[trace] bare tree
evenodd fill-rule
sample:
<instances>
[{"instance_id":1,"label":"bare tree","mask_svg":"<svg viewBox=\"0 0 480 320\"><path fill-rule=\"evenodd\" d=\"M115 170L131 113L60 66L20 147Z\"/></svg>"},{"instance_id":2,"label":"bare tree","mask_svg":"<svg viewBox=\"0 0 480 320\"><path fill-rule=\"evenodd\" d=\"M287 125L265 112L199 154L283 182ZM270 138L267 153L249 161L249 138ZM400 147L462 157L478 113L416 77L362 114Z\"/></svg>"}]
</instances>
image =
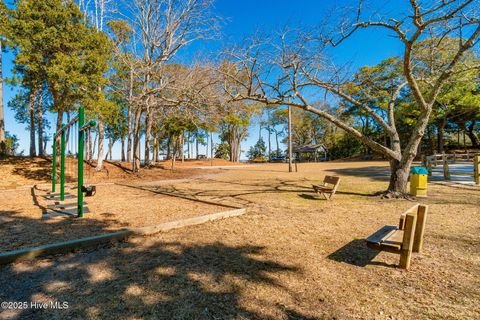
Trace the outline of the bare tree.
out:
<instances>
[{"instance_id":1,"label":"bare tree","mask_svg":"<svg viewBox=\"0 0 480 320\"><path fill-rule=\"evenodd\" d=\"M225 87L233 100L252 100L271 105L286 105L307 110L329 121L372 149L389 159L391 170L390 184L386 196L405 196L409 169L416 155L418 146L423 136L432 112L433 105L443 85L452 76L480 66L464 65L462 58L466 52L478 43L480 32L480 18L479 1L472 0L422 1L410 0L408 4L409 12L404 15L390 16L379 11L370 18L365 16L361 0L354 16L344 20L336 28L338 37L331 37L332 32L313 31L307 32L300 30L282 32L277 38L264 41L255 39L246 45L228 52L228 57L237 63L238 72L223 74L242 86L242 90L230 91ZM391 88L386 114L379 112L369 104L357 100L348 90L352 77L345 70L334 65L325 58L324 49L348 40L357 30L380 28L388 30L403 46L403 54L401 58L401 75ZM382 127L389 139L389 144L383 144L375 141L327 110L316 107L314 103L319 95L328 95L359 107ZM449 55L449 59L429 72L418 72L423 67L416 63L415 50L417 44L424 39L434 37L440 43L448 36L458 38L459 42L455 52ZM402 143L396 125L395 112L398 98L403 90L409 90L417 105L418 119L414 125L410 138ZM439 46L432 46L433 51Z\"/></svg>"},{"instance_id":2,"label":"bare tree","mask_svg":"<svg viewBox=\"0 0 480 320\"><path fill-rule=\"evenodd\" d=\"M83 12L85 16L89 21L98 32L103 32L106 25L107 15L114 12L116 10L113 6L114 0L78 0L79 9ZM98 124L98 143L97 164L95 170L100 171L103 169L104 153L105 129L102 117L102 112L97 112L98 116L97 122ZM100 92L104 89L99 87L98 89Z\"/></svg>"},{"instance_id":3,"label":"bare tree","mask_svg":"<svg viewBox=\"0 0 480 320\"><path fill-rule=\"evenodd\" d=\"M135 119L133 133L133 172L139 171L140 165L139 145L140 141L140 126L143 114L146 113L145 164L149 164L150 136L152 129L152 116L154 104L158 106L154 101L154 96L166 88L167 79L161 77L166 64L176 55L179 50L191 43L200 39L208 39L216 34L217 26L217 18L210 12L212 0L134 0L125 4L129 9L129 14L124 17L131 25L135 37L139 42L137 47L139 53L135 60L140 62L138 69L138 74L141 79L141 88L134 98L136 102L135 111Z\"/></svg>"}]
</instances>

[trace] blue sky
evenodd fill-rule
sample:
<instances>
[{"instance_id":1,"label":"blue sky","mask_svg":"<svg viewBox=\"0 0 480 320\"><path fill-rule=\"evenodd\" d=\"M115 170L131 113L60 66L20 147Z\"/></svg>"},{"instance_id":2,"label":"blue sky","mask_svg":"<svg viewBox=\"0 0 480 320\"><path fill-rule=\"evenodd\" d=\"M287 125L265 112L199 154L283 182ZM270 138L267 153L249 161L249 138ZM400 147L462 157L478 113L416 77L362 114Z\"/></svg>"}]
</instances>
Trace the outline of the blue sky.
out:
<instances>
[{"instance_id":1,"label":"blue sky","mask_svg":"<svg viewBox=\"0 0 480 320\"><path fill-rule=\"evenodd\" d=\"M300 0L296 1L282 0L217 0L215 6L215 12L225 19L222 29L222 39L211 41L204 43L198 43L187 48L180 54L179 59L186 61L200 52L204 55L212 54L226 43L237 42L259 30L266 33L273 32L280 29L286 25L299 26L316 26L322 21L323 17L349 1L311 0ZM366 65L373 65L388 57L402 54L402 48L398 41L379 29L362 31L331 51L331 57L339 64L349 62L356 68ZM14 95L15 89L4 83L4 109L6 121L6 130L20 138L20 149L28 155L29 143L29 135L24 126L15 122L13 111L6 106ZM246 141L242 142L242 150L246 150L258 140L258 125L253 124L250 129L250 133ZM9 77L11 73L13 55L7 52L4 56L3 73L4 77ZM395 10L399 9L396 1L374 1ZM114 159L119 157L120 146L118 142L114 149ZM50 123L55 123L56 115L49 114ZM268 139L264 131L264 140Z\"/></svg>"}]
</instances>

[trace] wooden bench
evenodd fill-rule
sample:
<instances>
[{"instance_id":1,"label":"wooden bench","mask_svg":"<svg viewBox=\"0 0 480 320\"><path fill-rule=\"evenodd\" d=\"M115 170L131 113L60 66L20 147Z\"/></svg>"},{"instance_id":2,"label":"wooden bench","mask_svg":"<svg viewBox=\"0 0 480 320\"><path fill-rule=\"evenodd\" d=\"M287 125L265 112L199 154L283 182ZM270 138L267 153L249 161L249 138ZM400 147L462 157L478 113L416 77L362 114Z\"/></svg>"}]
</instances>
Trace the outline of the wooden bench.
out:
<instances>
[{"instance_id":1,"label":"wooden bench","mask_svg":"<svg viewBox=\"0 0 480 320\"><path fill-rule=\"evenodd\" d=\"M335 194L340 182L340 177L334 176L325 176L324 181L323 179L323 184L319 185L312 185L312 186L314 190L318 195L322 195L324 196L326 200L331 200L334 195Z\"/></svg>"},{"instance_id":2,"label":"wooden bench","mask_svg":"<svg viewBox=\"0 0 480 320\"><path fill-rule=\"evenodd\" d=\"M423 246L423 239L428 208L428 206L417 204L401 215L400 219L399 226L385 226L366 239L367 246L374 249L393 253L400 254L400 259L399 268L409 269L412 252L420 253Z\"/></svg>"}]
</instances>

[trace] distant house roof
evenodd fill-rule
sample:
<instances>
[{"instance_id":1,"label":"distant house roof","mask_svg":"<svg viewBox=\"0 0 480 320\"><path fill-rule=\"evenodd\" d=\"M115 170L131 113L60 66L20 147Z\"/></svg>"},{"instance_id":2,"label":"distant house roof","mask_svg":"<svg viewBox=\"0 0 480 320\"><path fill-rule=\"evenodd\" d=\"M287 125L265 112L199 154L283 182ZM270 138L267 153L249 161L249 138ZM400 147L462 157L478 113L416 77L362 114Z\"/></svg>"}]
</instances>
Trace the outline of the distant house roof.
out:
<instances>
[{"instance_id":1,"label":"distant house roof","mask_svg":"<svg viewBox=\"0 0 480 320\"><path fill-rule=\"evenodd\" d=\"M293 147L293 153L306 153L323 152L327 152L327 148L322 144L316 144L314 145L294 146Z\"/></svg>"}]
</instances>

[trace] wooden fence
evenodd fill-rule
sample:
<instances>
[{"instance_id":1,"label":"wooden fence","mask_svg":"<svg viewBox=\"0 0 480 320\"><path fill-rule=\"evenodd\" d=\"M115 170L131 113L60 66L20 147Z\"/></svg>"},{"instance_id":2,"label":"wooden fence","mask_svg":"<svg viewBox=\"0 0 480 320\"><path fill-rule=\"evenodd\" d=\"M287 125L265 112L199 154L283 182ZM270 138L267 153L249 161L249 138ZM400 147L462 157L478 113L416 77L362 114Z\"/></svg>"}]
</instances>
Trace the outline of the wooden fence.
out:
<instances>
[{"instance_id":1,"label":"wooden fence","mask_svg":"<svg viewBox=\"0 0 480 320\"><path fill-rule=\"evenodd\" d=\"M478 186L480 183L480 172L479 163L480 153L466 153L440 154L435 154L430 156L426 156L423 161L424 165L427 169L430 177L432 174L433 168L439 165L443 165L443 174L445 180L451 180L451 175L455 175L472 176L475 182ZM473 164L473 172L455 171L450 171L450 164Z\"/></svg>"}]
</instances>

